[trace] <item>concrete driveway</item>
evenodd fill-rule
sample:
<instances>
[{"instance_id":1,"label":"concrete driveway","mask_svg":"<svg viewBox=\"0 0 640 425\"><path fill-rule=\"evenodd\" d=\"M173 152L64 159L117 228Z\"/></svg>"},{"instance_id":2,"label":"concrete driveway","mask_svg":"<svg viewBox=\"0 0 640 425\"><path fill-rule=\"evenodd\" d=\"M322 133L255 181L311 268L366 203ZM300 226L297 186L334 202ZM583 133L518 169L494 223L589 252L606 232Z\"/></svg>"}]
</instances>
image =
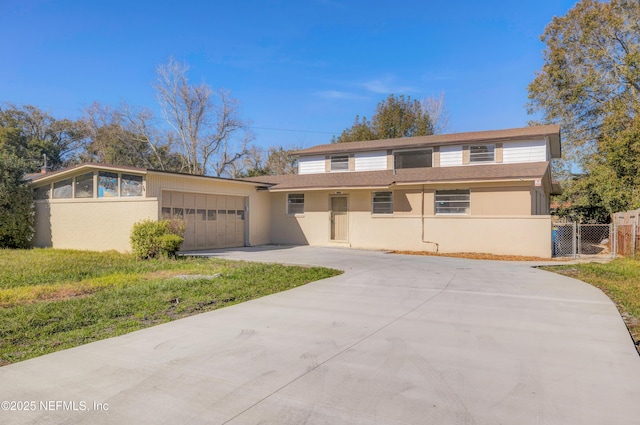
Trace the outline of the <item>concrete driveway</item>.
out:
<instances>
[{"instance_id":1,"label":"concrete driveway","mask_svg":"<svg viewBox=\"0 0 640 425\"><path fill-rule=\"evenodd\" d=\"M29 411L0 410L0 424L74 424L508 424L628 424L640 422L640 360L616 308L599 290L578 281L516 264L431 257L404 256L354 250L304 247L286 248L269 247L222 251L210 255L251 260L323 265L346 270L343 275L253 301L0 368L0 400Z\"/></svg>"}]
</instances>

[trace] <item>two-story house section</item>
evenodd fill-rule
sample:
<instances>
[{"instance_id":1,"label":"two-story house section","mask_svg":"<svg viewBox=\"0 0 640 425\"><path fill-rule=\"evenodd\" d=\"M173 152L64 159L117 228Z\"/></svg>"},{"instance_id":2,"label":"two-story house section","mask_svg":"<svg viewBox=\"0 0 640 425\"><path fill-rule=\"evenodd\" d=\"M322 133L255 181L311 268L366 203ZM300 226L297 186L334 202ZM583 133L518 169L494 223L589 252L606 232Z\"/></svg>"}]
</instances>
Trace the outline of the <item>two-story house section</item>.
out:
<instances>
[{"instance_id":1,"label":"two-story house section","mask_svg":"<svg viewBox=\"0 0 640 425\"><path fill-rule=\"evenodd\" d=\"M253 180L268 184L271 195L271 238L273 243L347 246L360 248L449 252L479 252L551 257L551 219L549 215L549 195L560 190L551 181L550 159L560 158L560 126L548 125L512 129L321 145L298 151L298 175L260 177Z\"/></svg>"},{"instance_id":2,"label":"two-story house section","mask_svg":"<svg viewBox=\"0 0 640 425\"><path fill-rule=\"evenodd\" d=\"M298 175L268 176L242 180L189 175L113 165L88 163L32 177L30 183L35 193L35 234L32 245L44 247L129 251L132 224L145 219L180 219L186 222L184 250L209 249L275 243L349 247L371 249L450 252L475 252L550 257L552 253L549 195L559 190L551 181L550 160L560 157L560 129L557 125L524 128L321 145L298 151Z\"/></svg>"}]
</instances>

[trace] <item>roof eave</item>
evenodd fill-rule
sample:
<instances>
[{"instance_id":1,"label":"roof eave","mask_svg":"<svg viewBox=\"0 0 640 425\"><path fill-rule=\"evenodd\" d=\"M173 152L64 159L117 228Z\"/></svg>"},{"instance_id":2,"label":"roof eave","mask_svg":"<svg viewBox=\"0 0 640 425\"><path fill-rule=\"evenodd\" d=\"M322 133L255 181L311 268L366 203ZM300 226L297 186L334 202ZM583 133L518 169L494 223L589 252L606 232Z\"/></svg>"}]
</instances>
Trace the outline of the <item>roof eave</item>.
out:
<instances>
[{"instance_id":1,"label":"roof eave","mask_svg":"<svg viewBox=\"0 0 640 425\"><path fill-rule=\"evenodd\" d=\"M236 184L248 184L259 187L266 186L272 186L273 183L258 182L247 180L237 179L233 179L221 177L201 175L197 175L184 173L173 172L158 170L147 170L147 174L152 175L154 174L159 175L165 175L199 179L216 180Z\"/></svg>"},{"instance_id":2,"label":"roof eave","mask_svg":"<svg viewBox=\"0 0 640 425\"><path fill-rule=\"evenodd\" d=\"M557 133L551 134L547 136L551 158L557 159L561 158L561 140L560 131Z\"/></svg>"},{"instance_id":3,"label":"roof eave","mask_svg":"<svg viewBox=\"0 0 640 425\"><path fill-rule=\"evenodd\" d=\"M361 190L371 190L384 189L388 189L393 185L380 185L374 186L370 185L364 186L338 186L330 187L332 186L316 187L290 187L278 188L277 185L269 189L269 192L280 192L303 191L329 191L352 190L356 189Z\"/></svg>"},{"instance_id":4,"label":"roof eave","mask_svg":"<svg viewBox=\"0 0 640 425\"><path fill-rule=\"evenodd\" d=\"M93 170L98 169L98 170L122 172L128 172L146 175L149 170L130 167L122 167L110 165L104 165L93 163L86 163L77 166L43 174L30 180L29 183L34 184L46 182L69 175L73 175L81 171L89 169Z\"/></svg>"}]
</instances>

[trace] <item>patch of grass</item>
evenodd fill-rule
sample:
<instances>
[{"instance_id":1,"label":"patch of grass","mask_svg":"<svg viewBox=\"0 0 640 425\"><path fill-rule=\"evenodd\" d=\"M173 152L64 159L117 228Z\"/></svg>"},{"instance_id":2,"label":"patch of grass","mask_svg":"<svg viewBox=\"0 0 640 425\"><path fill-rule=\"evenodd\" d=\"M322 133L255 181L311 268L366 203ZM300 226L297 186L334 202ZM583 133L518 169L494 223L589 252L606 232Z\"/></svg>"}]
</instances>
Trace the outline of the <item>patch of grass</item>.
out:
<instances>
[{"instance_id":1,"label":"patch of grass","mask_svg":"<svg viewBox=\"0 0 640 425\"><path fill-rule=\"evenodd\" d=\"M572 277L593 285L602 290L616 305L628 328L637 347L640 340L640 261L628 258L619 258L607 263L591 263L572 265L543 267L543 269Z\"/></svg>"},{"instance_id":2,"label":"patch of grass","mask_svg":"<svg viewBox=\"0 0 640 425\"><path fill-rule=\"evenodd\" d=\"M166 259L141 261L129 255L112 252L102 253L60 250L35 249L31 250L0 250L0 365L12 363L63 349L114 336L195 314L246 301L340 274L340 271L315 267L311 268L229 261L217 259L193 258ZM182 275L198 275L190 279L184 279Z\"/></svg>"}]
</instances>

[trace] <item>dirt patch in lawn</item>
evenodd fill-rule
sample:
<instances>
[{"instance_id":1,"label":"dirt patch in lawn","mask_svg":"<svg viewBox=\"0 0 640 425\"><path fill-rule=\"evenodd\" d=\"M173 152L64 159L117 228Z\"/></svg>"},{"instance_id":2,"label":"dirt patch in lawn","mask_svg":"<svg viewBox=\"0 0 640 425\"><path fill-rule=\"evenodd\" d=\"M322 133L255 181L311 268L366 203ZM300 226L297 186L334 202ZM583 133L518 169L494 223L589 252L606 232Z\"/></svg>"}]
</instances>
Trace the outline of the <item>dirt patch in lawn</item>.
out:
<instances>
[{"instance_id":1,"label":"dirt patch in lawn","mask_svg":"<svg viewBox=\"0 0 640 425\"><path fill-rule=\"evenodd\" d=\"M502 255L498 255L486 253L458 252L459 253L438 253L423 251L391 251L392 254L421 255L419 256L434 256L447 257L462 258L480 260L511 261L555 261L560 262L569 261L569 258L547 258L531 256Z\"/></svg>"}]
</instances>

